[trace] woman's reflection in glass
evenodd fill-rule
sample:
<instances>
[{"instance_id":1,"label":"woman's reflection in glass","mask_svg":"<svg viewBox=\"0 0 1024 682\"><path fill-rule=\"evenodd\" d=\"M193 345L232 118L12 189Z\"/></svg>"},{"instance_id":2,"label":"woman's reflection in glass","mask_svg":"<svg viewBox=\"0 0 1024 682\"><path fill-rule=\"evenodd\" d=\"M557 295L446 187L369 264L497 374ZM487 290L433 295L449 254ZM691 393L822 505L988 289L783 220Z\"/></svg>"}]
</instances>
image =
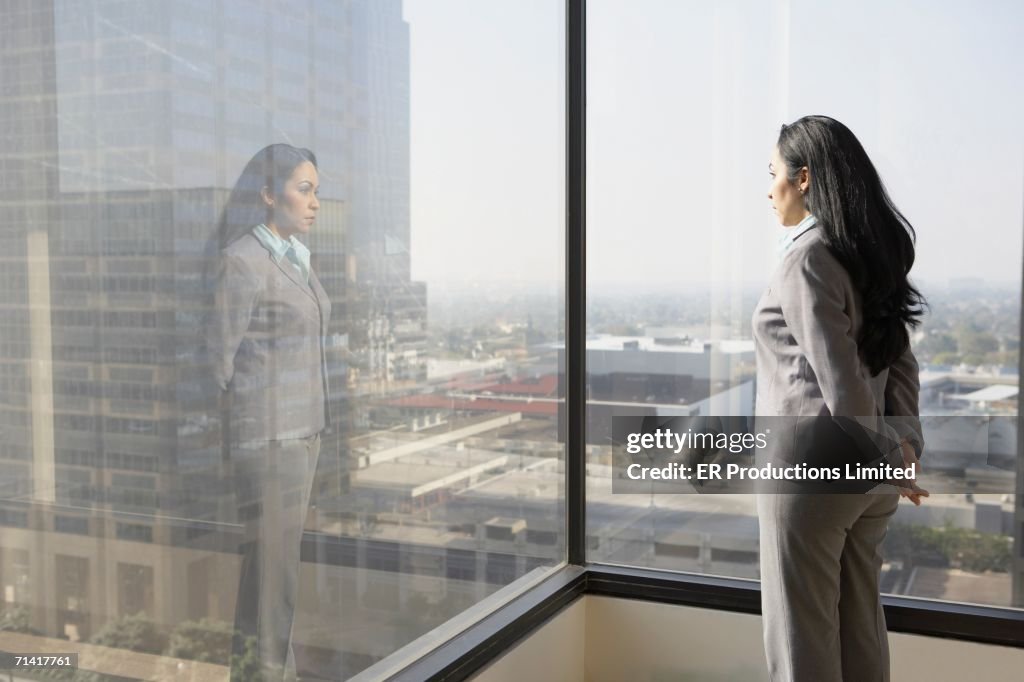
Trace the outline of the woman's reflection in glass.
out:
<instances>
[{"instance_id":1,"label":"woman's reflection in glass","mask_svg":"<svg viewBox=\"0 0 1024 682\"><path fill-rule=\"evenodd\" d=\"M265 680L295 679L296 669L291 637L297 592L301 539L320 448L320 434L329 422L324 340L332 305L310 264L310 250L299 240L312 230L319 212L317 160L312 151L278 143L259 151L247 164L235 186L221 219L213 306L205 331L212 378L222 399L222 429L225 453L237 503L237 521L245 528L236 612L231 678L244 679L257 667Z\"/></svg>"}]
</instances>

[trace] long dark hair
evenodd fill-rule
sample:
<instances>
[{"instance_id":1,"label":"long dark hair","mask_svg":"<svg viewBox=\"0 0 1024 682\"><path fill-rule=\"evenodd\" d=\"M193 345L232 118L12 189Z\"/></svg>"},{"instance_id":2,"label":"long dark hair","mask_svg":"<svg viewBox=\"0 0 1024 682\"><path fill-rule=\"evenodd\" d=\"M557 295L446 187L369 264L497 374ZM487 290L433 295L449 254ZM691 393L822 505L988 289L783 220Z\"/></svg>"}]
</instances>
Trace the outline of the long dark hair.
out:
<instances>
[{"instance_id":1,"label":"long dark hair","mask_svg":"<svg viewBox=\"0 0 1024 682\"><path fill-rule=\"evenodd\" d=\"M907 326L916 327L927 303L921 293L909 280L908 275L914 262L916 234L913 227L891 200L878 173L861 144L845 125L827 116L807 116L781 128L777 144L780 156L787 165L790 182L795 182L802 166L809 169L809 186L804 196L808 211L817 218L826 246L847 270L861 295L864 314L858 344L859 352L874 376L897 360L910 343Z\"/></svg>"},{"instance_id":2,"label":"long dark hair","mask_svg":"<svg viewBox=\"0 0 1024 682\"><path fill-rule=\"evenodd\" d=\"M298 166L305 162L311 162L315 168L317 163L314 153L308 149L295 147L284 143L270 144L255 154L245 167L233 189L221 216L217 231L219 248L224 248L258 225L269 221L269 209L262 200L261 191L266 186L272 194L280 194L284 185Z\"/></svg>"},{"instance_id":3,"label":"long dark hair","mask_svg":"<svg viewBox=\"0 0 1024 682\"><path fill-rule=\"evenodd\" d=\"M223 249L252 230L254 226L270 221L271 212L262 199L261 190L266 186L274 194L281 193L284 185L298 166L307 161L317 166L316 158L312 151L294 147L288 144L278 143L267 146L256 153L246 165L236 183L220 216L216 229L210 233L204 248L201 284L205 304L210 311L214 303L214 295Z\"/></svg>"}]
</instances>

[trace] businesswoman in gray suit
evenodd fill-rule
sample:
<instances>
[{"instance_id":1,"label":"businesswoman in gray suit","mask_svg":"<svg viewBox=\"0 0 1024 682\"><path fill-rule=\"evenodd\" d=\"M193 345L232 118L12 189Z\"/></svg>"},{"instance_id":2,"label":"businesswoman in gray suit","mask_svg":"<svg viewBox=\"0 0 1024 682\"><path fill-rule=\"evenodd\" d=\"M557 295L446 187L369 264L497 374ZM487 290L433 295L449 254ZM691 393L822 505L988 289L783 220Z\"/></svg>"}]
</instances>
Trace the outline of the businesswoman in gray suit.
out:
<instances>
[{"instance_id":1,"label":"businesswoman in gray suit","mask_svg":"<svg viewBox=\"0 0 1024 682\"><path fill-rule=\"evenodd\" d=\"M788 466L810 460L843 468L849 452L862 452L864 462L888 463L901 468L917 462L923 448L918 412L918 365L911 350L907 326L917 326L925 300L907 278L914 260L914 229L893 204L863 147L846 126L826 116L808 116L782 127L770 164L772 183L768 196L780 223L788 228L779 246L779 263L752 316L757 362L756 418L805 417L815 421L809 448L780 453ZM902 488L880 485L869 494L805 493L791 487L787 493L762 492L758 496L764 641L772 681L821 682L889 679L887 632L880 596L881 543L901 495L918 504L927 492L908 481ZM821 424L835 431L827 441L819 437ZM845 439L852 447L837 450L835 444Z\"/></svg>"},{"instance_id":2,"label":"businesswoman in gray suit","mask_svg":"<svg viewBox=\"0 0 1024 682\"><path fill-rule=\"evenodd\" d=\"M254 648L264 680L294 679L296 674L291 642L302 534L320 447L320 434L328 422L328 384L323 343L332 306L310 263L310 251L298 238L309 234L319 211L317 161L312 151L278 143L260 150L245 167L230 197L219 227L220 248L211 315L205 330L212 377L223 399L225 451L237 501L237 519L246 528L235 620L234 669ZM232 679L251 676L251 671L232 670Z\"/></svg>"}]
</instances>

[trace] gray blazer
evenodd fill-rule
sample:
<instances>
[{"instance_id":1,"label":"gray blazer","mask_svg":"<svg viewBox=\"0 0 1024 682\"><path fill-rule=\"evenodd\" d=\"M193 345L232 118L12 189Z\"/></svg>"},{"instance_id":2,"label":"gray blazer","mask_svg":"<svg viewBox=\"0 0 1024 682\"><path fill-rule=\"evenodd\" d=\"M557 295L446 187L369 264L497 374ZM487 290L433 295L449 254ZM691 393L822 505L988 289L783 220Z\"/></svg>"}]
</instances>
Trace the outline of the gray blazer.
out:
<instances>
[{"instance_id":1,"label":"gray blazer","mask_svg":"<svg viewBox=\"0 0 1024 682\"><path fill-rule=\"evenodd\" d=\"M924 443L919 419L918 402L919 387L918 364L909 347L893 365L873 377L859 355L856 341L862 324L861 298L846 270L826 247L818 225L798 236L783 257L756 306L752 318L757 367L756 418L792 417L829 418L857 443L865 462L884 459L895 465L903 465L898 440L908 438L920 456ZM792 426L794 420L764 420ZM826 460L829 453L820 453Z\"/></svg>"},{"instance_id":2,"label":"gray blazer","mask_svg":"<svg viewBox=\"0 0 1024 682\"><path fill-rule=\"evenodd\" d=\"M277 262L253 234L248 233L221 251L213 307L206 328L206 343L213 381L225 400L230 442L283 440L310 436L322 431L329 422L328 385L324 344L331 308L327 295L312 270L308 285L288 260Z\"/></svg>"}]
</instances>

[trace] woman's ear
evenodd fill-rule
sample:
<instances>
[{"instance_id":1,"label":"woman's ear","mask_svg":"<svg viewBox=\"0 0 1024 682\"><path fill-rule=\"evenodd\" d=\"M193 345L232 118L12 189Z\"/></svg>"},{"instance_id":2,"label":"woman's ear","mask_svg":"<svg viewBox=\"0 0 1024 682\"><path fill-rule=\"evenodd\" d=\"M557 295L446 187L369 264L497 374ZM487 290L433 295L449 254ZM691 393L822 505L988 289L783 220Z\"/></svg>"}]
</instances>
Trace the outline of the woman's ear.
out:
<instances>
[{"instance_id":1,"label":"woman's ear","mask_svg":"<svg viewBox=\"0 0 1024 682\"><path fill-rule=\"evenodd\" d=\"M274 200L267 186L261 187L260 194L262 199L267 208L272 208L274 204Z\"/></svg>"},{"instance_id":2,"label":"woman's ear","mask_svg":"<svg viewBox=\"0 0 1024 682\"><path fill-rule=\"evenodd\" d=\"M798 182L798 186L800 189L801 193L805 193L809 188L809 168L805 166L800 169L800 172Z\"/></svg>"}]
</instances>

